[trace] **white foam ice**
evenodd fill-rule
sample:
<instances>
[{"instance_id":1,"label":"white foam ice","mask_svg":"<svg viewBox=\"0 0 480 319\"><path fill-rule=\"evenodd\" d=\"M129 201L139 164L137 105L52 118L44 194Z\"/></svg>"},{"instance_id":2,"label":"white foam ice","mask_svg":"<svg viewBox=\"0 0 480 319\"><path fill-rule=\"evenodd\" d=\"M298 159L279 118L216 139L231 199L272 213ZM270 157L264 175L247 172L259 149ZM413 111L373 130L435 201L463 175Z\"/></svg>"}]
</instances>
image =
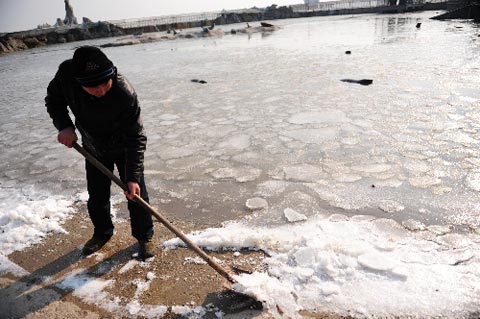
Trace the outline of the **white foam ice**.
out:
<instances>
[{"instance_id":1,"label":"white foam ice","mask_svg":"<svg viewBox=\"0 0 480 319\"><path fill-rule=\"evenodd\" d=\"M409 159L411 160L406 160L404 164L403 164L406 169L409 170L412 175L419 175L428 173L431 169L431 165L429 165L429 163L425 161L417 160Z\"/></svg>"},{"instance_id":2,"label":"white foam ice","mask_svg":"<svg viewBox=\"0 0 480 319\"><path fill-rule=\"evenodd\" d=\"M261 170L253 167L228 167L224 168L220 168L212 172L211 175L216 179L226 179L231 178L238 182L242 183L254 181L259 177L262 172Z\"/></svg>"},{"instance_id":3,"label":"white foam ice","mask_svg":"<svg viewBox=\"0 0 480 319\"><path fill-rule=\"evenodd\" d=\"M450 141L455 142L461 144L472 144L478 142L477 139L472 138L468 133L465 133L457 129L458 130L444 132L436 136L438 139L446 141Z\"/></svg>"},{"instance_id":4,"label":"white foam ice","mask_svg":"<svg viewBox=\"0 0 480 319\"><path fill-rule=\"evenodd\" d=\"M362 176L355 174L336 173L335 173L331 175L333 179L339 182L350 183L358 181L362 179Z\"/></svg>"},{"instance_id":5,"label":"white foam ice","mask_svg":"<svg viewBox=\"0 0 480 319\"><path fill-rule=\"evenodd\" d=\"M403 183L403 181L395 178L389 178L391 179L381 180L376 182L375 184L376 186L387 187L397 188L401 186Z\"/></svg>"},{"instance_id":6,"label":"white foam ice","mask_svg":"<svg viewBox=\"0 0 480 319\"><path fill-rule=\"evenodd\" d=\"M317 182L327 177L327 174L323 170L323 169L317 166L308 164L300 164L302 165L288 166L284 167L283 170L286 180L298 181L307 182Z\"/></svg>"},{"instance_id":7,"label":"white foam ice","mask_svg":"<svg viewBox=\"0 0 480 319\"><path fill-rule=\"evenodd\" d=\"M405 228L411 231L425 230L426 228L425 224L419 221L411 219L410 219L403 221L402 224Z\"/></svg>"},{"instance_id":8,"label":"white foam ice","mask_svg":"<svg viewBox=\"0 0 480 319\"><path fill-rule=\"evenodd\" d=\"M392 200L381 200L379 204L379 208L383 211L387 213L396 213L401 211L405 209L405 206L404 206L396 201Z\"/></svg>"},{"instance_id":9,"label":"white foam ice","mask_svg":"<svg viewBox=\"0 0 480 319\"><path fill-rule=\"evenodd\" d=\"M193 155L197 152L197 148L195 147L190 147L186 145L181 145L183 146L169 146L163 147L159 153L160 158L164 160L168 160L173 159L185 157Z\"/></svg>"},{"instance_id":10,"label":"white foam ice","mask_svg":"<svg viewBox=\"0 0 480 319\"><path fill-rule=\"evenodd\" d=\"M285 191L289 184L289 183L285 181L269 180L262 183L257 186L258 192L260 195L267 196L271 196L277 194L279 194Z\"/></svg>"},{"instance_id":11,"label":"white foam ice","mask_svg":"<svg viewBox=\"0 0 480 319\"><path fill-rule=\"evenodd\" d=\"M268 266L268 273L243 274L237 277L236 289L264 301L270 311L278 317L277 309L281 309L288 318L300 317L299 310L314 312L318 310L362 317L401 318L407 317L424 318L465 318L479 310L480 298L480 235L471 233L467 234L440 233L418 227L414 233L391 219L359 218L328 218L324 216L317 216L299 224L290 224L274 227L255 227L239 222L228 223L222 228L213 228L188 236L198 245L212 249L231 247L235 249L262 249L271 256L264 261ZM170 248L183 244L177 238L163 243Z\"/></svg>"},{"instance_id":12,"label":"white foam ice","mask_svg":"<svg viewBox=\"0 0 480 319\"><path fill-rule=\"evenodd\" d=\"M288 121L293 124L314 124L327 123L329 124L341 122L347 122L348 118L344 112L339 110L332 110L326 109L321 112L302 112L294 115L290 117Z\"/></svg>"},{"instance_id":13,"label":"white foam ice","mask_svg":"<svg viewBox=\"0 0 480 319\"><path fill-rule=\"evenodd\" d=\"M255 198L251 198L246 201L246 204L245 204L248 209L252 211L264 209L268 207L268 203L265 199L256 197Z\"/></svg>"},{"instance_id":14,"label":"white foam ice","mask_svg":"<svg viewBox=\"0 0 480 319\"><path fill-rule=\"evenodd\" d=\"M178 119L179 119L179 115L174 114L164 113L158 117L159 120L164 121L174 121Z\"/></svg>"},{"instance_id":15,"label":"white foam ice","mask_svg":"<svg viewBox=\"0 0 480 319\"><path fill-rule=\"evenodd\" d=\"M441 183L441 179L435 176L427 175L417 175L419 176L414 176L409 178L408 180L411 185L415 187L422 188L427 188L438 185Z\"/></svg>"},{"instance_id":16,"label":"white foam ice","mask_svg":"<svg viewBox=\"0 0 480 319\"><path fill-rule=\"evenodd\" d=\"M216 147L217 149L225 151L240 151L245 149L249 147L250 145L250 135L240 134L238 135L234 135L229 137L223 141L219 143Z\"/></svg>"},{"instance_id":17,"label":"white foam ice","mask_svg":"<svg viewBox=\"0 0 480 319\"><path fill-rule=\"evenodd\" d=\"M233 156L232 159L233 161L245 164L252 165L256 164L261 158L261 157L258 153L250 152L245 152Z\"/></svg>"},{"instance_id":18,"label":"white foam ice","mask_svg":"<svg viewBox=\"0 0 480 319\"><path fill-rule=\"evenodd\" d=\"M387 164L380 163L378 164L370 164L358 165L352 166L352 170L353 170L364 173L382 173L387 172L391 169L391 165Z\"/></svg>"},{"instance_id":19,"label":"white foam ice","mask_svg":"<svg viewBox=\"0 0 480 319\"><path fill-rule=\"evenodd\" d=\"M467 187L475 191L480 192L480 172L472 172L467 175L465 179L465 183Z\"/></svg>"},{"instance_id":20,"label":"white foam ice","mask_svg":"<svg viewBox=\"0 0 480 319\"><path fill-rule=\"evenodd\" d=\"M321 144L327 141L333 140L337 138L339 134L339 129L332 127L325 127L327 128L307 129L298 129L282 131L280 135L295 139L307 144Z\"/></svg>"}]
</instances>

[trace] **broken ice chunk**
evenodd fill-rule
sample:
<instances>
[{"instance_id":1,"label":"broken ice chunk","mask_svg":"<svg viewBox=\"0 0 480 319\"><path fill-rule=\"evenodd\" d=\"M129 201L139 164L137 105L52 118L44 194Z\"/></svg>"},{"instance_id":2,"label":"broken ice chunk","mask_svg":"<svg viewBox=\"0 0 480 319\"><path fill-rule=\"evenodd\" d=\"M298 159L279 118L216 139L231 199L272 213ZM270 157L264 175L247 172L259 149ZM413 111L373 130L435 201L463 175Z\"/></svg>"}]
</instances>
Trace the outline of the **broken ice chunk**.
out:
<instances>
[{"instance_id":1,"label":"broken ice chunk","mask_svg":"<svg viewBox=\"0 0 480 319\"><path fill-rule=\"evenodd\" d=\"M402 224L407 230L414 231L421 231L426 229L426 225L421 222L413 219L409 219L407 220L402 222Z\"/></svg>"},{"instance_id":2,"label":"broken ice chunk","mask_svg":"<svg viewBox=\"0 0 480 319\"><path fill-rule=\"evenodd\" d=\"M399 212L405 209L405 207L399 203L393 200L384 200L379 203L379 208L383 211L387 213L394 213Z\"/></svg>"},{"instance_id":3,"label":"broken ice chunk","mask_svg":"<svg viewBox=\"0 0 480 319\"><path fill-rule=\"evenodd\" d=\"M246 207L252 211L264 209L264 208L268 207L268 203L265 199L261 198L251 198L246 201Z\"/></svg>"},{"instance_id":4,"label":"broken ice chunk","mask_svg":"<svg viewBox=\"0 0 480 319\"><path fill-rule=\"evenodd\" d=\"M290 208L286 208L284 211L284 215L289 222L294 222L303 221L307 220L307 217L305 215L301 214Z\"/></svg>"},{"instance_id":5,"label":"broken ice chunk","mask_svg":"<svg viewBox=\"0 0 480 319\"><path fill-rule=\"evenodd\" d=\"M389 258L382 254L376 253L369 253L361 255L357 258L358 263L365 268L375 271L384 272L388 272L397 267L397 263Z\"/></svg>"}]
</instances>

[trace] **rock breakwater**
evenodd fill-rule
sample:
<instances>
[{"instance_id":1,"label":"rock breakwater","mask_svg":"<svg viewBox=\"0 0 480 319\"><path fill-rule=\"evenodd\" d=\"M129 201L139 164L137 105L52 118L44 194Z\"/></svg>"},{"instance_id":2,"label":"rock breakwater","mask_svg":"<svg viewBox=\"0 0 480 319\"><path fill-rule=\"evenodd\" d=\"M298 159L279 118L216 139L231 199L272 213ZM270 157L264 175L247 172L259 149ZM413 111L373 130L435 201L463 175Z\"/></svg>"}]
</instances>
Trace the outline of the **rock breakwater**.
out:
<instances>
[{"instance_id":1,"label":"rock breakwater","mask_svg":"<svg viewBox=\"0 0 480 319\"><path fill-rule=\"evenodd\" d=\"M30 31L9 33L0 35L0 54L4 54L47 45L85 40L123 35L125 33L119 28L107 22L97 22L95 23L85 23L80 25L70 26L55 27L43 29L35 29Z\"/></svg>"}]
</instances>

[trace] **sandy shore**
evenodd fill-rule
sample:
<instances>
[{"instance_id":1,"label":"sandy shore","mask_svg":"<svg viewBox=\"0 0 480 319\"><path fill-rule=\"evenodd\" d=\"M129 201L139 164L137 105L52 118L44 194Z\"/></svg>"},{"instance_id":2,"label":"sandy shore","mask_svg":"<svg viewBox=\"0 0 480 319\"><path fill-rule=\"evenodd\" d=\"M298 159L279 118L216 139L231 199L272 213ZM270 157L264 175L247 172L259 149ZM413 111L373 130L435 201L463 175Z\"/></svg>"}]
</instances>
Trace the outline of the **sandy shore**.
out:
<instances>
[{"instance_id":1,"label":"sandy shore","mask_svg":"<svg viewBox=\"0 0 480 319\"><path fill-rule=\"evenodd\" d=\"M135 240L131 237L129 222L125 220L116 221L116 233L111 241L99 252L88 258L82 258L80 250L84 242L89 239L92 231L85 204L76 207L77 213L63 225L69 234L51 234L41 243L8 255L9 260L25 269L29 274L19 278L9 275L0 278L2 318L119 318L144 317L137 307L165 306L169 308L161 318L178 318L179 306L185 306L182 311L202 306L205 312L203 318L215 318L223 316L227 318L268 318L272 317L266 310L252 300L225 289L225 280L207 265L200 263L195 254L187 249L161 250L161 243L174 236L159 223L155 222L155 238L158 248L158 254L152 261L141 263L132 257L137 248ZM265 271L261 261L265 255L261 252L241 252L239 256L234 256L232 252L210 253L211 256L228 265L251 271ZM63 288L58 284L73 273L77 278L83 276L110 283L97 300L67 288ZM203 227L183 223L179 220L173 220L176 226L186 233ZM148 288L138 293L140 284L149 282ZM336 318L323 314L315 318ZM304 317L313 317L310 313ZM112 310L111 303L116 305Z\"/></svg>"}]
</instances>

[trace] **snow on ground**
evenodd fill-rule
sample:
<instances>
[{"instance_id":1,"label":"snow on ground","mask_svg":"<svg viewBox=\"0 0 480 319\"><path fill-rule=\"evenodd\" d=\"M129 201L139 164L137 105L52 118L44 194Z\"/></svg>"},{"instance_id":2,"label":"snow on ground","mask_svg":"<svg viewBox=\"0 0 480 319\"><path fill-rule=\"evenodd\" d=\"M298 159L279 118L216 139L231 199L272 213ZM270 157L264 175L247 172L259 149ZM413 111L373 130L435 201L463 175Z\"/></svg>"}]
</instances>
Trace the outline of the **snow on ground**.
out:
<instances>
[{"instance_id":1,"label":"snow on ground","mask_svg":"<svg viewBox=\"0 0 480 319\"><path fill-rule=\"evenodd\" d=\"M136 278L132 282L136 289L133 297L127 300L114 296L106 290L114 284L114 279L104 280L86 274L85 269L80 268L73 271L57 281L54 285L59 288L71 291L73 295L80 298L85 302L93 304L106 310L113 315L125 318L160 318L168 312L170 307L170 312L186 318L203 318L207 312L213 313L217 316L222 316L223 314L219 309L210 304L203 306L188 305L180 306L150 305L140 303L139 300L143 294L148 292L150 285L157 277L152 271L147 272L145 278ZM150 264L147 262L131 261L120 270L121 273L138 266L148 268Z\"/></svg>"},{"instance_id":2,"label":"snow on ground","mask_svg":"<svg viewBox=\"0 0 480 319\"><path fill-rule=\"evenodd\" d=\"M13 263L5 256L1 254L0 255L0 276L9 273L14 275L15 276L19 277L27 275L28 273L26 270L19 266Z\"/></svg>"},{"instance_id":3,"label":"snow on ground","mask_svg":"<svg viewBox=\"0 0 480 319\"><path fill-rule=\"evenodd\" d=\"M0 225L1 229L0 238L0 252L5 256L13 252L24 248L39 242L50 232L61 233L65 232L61 225L68 217L72 212L71 206L74 201L65 199L63 196L49 196L39 197L37 192L33 191L25 192L19 195L17 190L9 189L2 189L0 196L1 200L0 205Z\"/></svg>"},{"instance_id":4,"label":"snow on ground","mask_svg":"<svg viewBox=\"0 0 480 319\"><path fill-rule=\"evenodd\" d=\"M121 300L117 297L113 298L104 290L113 284L114 280L104 280L89 276L84 274L85 269L77 269L55 284L59 288L72 291L72 294L80 298L85 302L97 305L114 314L118 314L134 316L142 316L150 318L157 318L163 316L167 310L167 306L156 306L140 305L138 299L141 294L149 289L151 280L156 276L147 276L145 280L135 279L133 283L136 287L135 295L127 305L121 305Z\"/></svg>"},{"instance_id":5,"label":"snow on ground","mask_svg":"<svg viewBox=\"0 0 480 319\"><path fill-rule=\"evenodd\" d=\"M40 192L31 187L23 189L19 194L18 190L1 188L0 197L0 269L0 273L11 273L15 275L24 273L18 266L10 262L6 256L15 251L18 251L40 242L50 233L67 233L61 226L74 212L72 205L77 201L81 201L86 202L88 198L88 192L83 192L68 198L61 195L46 195L47 193L40 194ZM118 221L117 212L115 205L123 200L124 195L115 195L112 199L112 208L111 212L113 221Z\"/></svg>"},{"instance_id":6,"label":"snow on ground","mask_svg":"<svg viewBox=\"0 0 480 319\"><path fill-rule=\"evenodd\" d=\"M350 217L338 215L326 216L319 215L308 220L274 227L256 227L240 222L227 223L223 228L212 228L189 236L196 244L209 249L262 249L270 255L265 261L269 272L238 276L235 288L265 302L271 312L275 313L278 305L288 317L297 317L300 310L314 311L323 310L363 317L386 318L410 317L421 318L465 318L479 310L480 298L480 233L458 234L432 226L421 231L410 231L393 220L363 215ZM173 239L163 243L168 249L182 244L179 239Z\"/></svg>"}]
</instances>

